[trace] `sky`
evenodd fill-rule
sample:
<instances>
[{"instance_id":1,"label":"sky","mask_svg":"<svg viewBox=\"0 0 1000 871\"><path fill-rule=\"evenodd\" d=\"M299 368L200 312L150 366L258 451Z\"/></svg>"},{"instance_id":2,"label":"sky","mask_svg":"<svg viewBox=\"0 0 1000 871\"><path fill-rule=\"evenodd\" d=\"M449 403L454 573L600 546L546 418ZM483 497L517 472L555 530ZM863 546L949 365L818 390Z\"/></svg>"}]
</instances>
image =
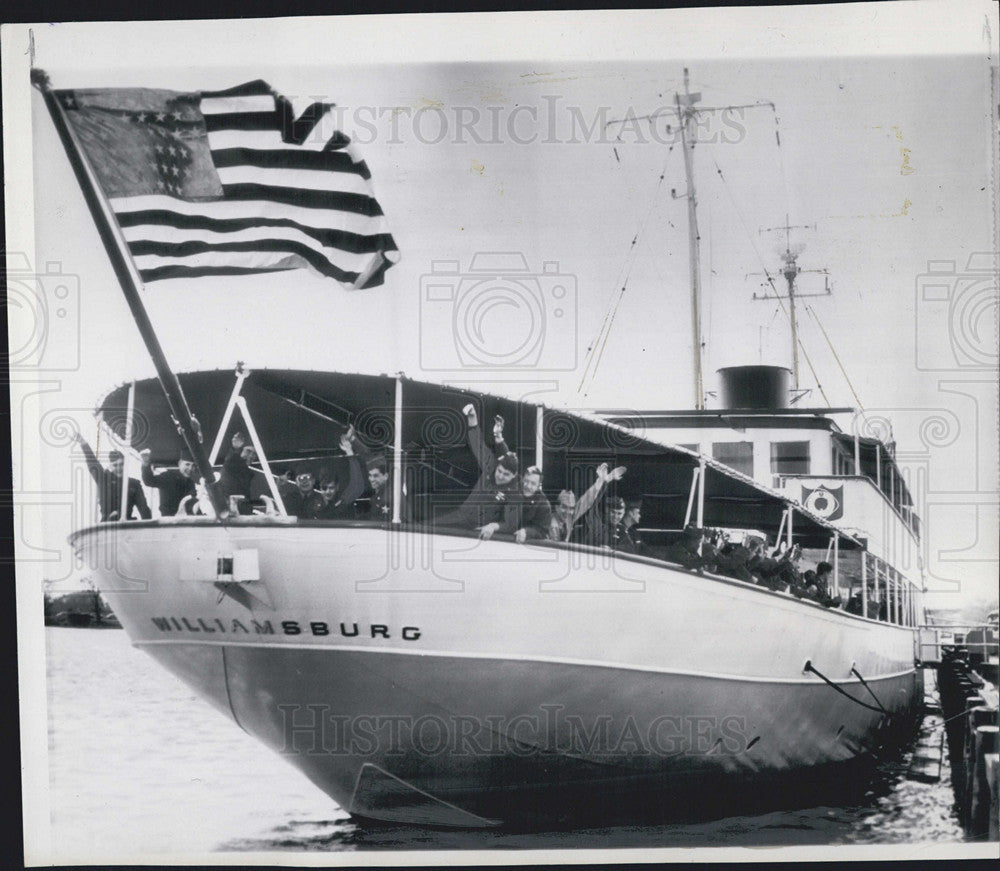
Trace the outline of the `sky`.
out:
<instances>
[{"instance_id":1,"label":"sky","mask_svg":"<svg viewBox=\"0 0 1000 871\"><path fill-rule=\"evenodd\" d=\"M583 27L527 15L506 20L519 39L505 40L479 16L451 29L424 18L407 41L403 24L379 30L378 22L241 22L225 29L167 24L51 26L34 30L35 60L57 87L158 87L182 91L225 88L260 77L291 98L336 102L331 118L360 146L402 257L380 289L352 292L304 271L252 278L157 282L143 297L175 371L247 365L404 373L418 379L455 381L571 407L675 408L692 406L692 339L684 167L666 116L687 68L703 107L766 105L705 115L694 156L701 248L705 384L714 391L716 368L745 363L790 364L789 319L776 301L756 301L766 269L777 279L786 215L803 270L827 269L831 294L807 298L799 309L804 405L863 406L876 429L889 419L902 465L912 473L925 519L931 587L981 596L995 585L997 534L995 276L967 269L971 255L995 256L996 200L989 46L997 39L979 14L915 17L904 39L894 17L908 4L863 4L810 24L798 10L764 10L762 19L681 15ZM15 384L22 440L38 452L17 468L16 484L29 504L38 492L44 532L30 547L53 550L48 570L68 573L65 537L80 506L71 484L64 421L73 421L93 441L92 409L112 386L153 373L40 95L22 90L29 107L35 273L53 263L72 281L70 312L49 337L45 393ZM529 271L514 278L542 294L547 319L535 368L484 369L464 365L453 336L454 306L430 298L431 285L474 281L473 258L519 252ZM499 309L471 341L501 351L523 325L524 312ZM615 300L614 319L595 372L587 357ZM799 279L800 294L823 293L825 276L806 272ZM955 263L954 269L928 280L929 261ZM926 297L927 283L947 288L944 299ZM440 261L458 263L442 280Z\"/></svg>"}]
</instances>

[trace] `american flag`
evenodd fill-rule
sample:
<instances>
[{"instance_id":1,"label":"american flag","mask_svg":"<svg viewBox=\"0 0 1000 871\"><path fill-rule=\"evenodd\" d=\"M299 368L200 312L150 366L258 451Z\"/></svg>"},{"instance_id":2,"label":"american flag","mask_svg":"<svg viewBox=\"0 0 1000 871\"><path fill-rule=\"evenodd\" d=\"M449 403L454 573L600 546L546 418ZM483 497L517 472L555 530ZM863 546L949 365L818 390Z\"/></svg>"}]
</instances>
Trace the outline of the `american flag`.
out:
<instances>
[{"instance_id":1,"label":"american flag","mask_svg":"<svg viewBox=\"0 0 1000 871\"><path fill-rule=\"evenodd\" d=\"M381 285L386 269L398 260L398 251L371 187L369 170L345 134L323 128L331 104L315 103L296 117L290 102L259 80L224 91L187 93L155 89L79 89L54 92L111 206L142 280L255 273L306 267L356 288Z\"/></svg>"}]
</instances>

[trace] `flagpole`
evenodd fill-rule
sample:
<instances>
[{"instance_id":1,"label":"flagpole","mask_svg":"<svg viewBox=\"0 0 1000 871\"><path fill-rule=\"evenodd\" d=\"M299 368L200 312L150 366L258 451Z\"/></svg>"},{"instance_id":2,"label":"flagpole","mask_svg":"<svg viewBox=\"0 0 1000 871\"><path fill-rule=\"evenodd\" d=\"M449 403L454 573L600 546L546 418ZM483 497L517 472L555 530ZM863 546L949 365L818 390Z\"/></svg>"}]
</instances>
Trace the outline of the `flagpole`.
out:
<instances>
[{"instance_id":1,"label":"flagpole","mask_svg":"<svg viewBox=\"0 0 1000 871\"><path fill-rule=\"evenodd\" d=\"M31 69L32 84L41 92L80 186L135 322L156 369L158 377L179 432L205 482L206 490L219 519L229 515L228 504L217 482L178 379L169 366L140 296L138 282L130 267L130 262L120 243L106 202L66 119L56 96L50 88L47 74L37 69Z\"/></svg>"}]
</instances>

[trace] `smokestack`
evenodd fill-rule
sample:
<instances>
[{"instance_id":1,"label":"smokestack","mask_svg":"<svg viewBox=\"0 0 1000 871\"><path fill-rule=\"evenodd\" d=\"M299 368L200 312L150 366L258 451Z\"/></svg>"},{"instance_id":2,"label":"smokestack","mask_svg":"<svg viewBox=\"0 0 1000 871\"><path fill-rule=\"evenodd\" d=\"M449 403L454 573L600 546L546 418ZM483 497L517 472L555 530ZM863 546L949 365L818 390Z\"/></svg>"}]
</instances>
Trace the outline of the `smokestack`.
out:
<instances>
[{"instance_id":1,"label":"smokestack","mask_svg":"<svg viewBox=\"0 0 1000 871\"><path fill-rule=\"evenodd\" d=\"M781 366L749 365L722 368L718 370L721 389L720 396L722 408L729 410L741 409L754 410L776 410L788 407L790 370Z\"/></svg>"}]
</instances>

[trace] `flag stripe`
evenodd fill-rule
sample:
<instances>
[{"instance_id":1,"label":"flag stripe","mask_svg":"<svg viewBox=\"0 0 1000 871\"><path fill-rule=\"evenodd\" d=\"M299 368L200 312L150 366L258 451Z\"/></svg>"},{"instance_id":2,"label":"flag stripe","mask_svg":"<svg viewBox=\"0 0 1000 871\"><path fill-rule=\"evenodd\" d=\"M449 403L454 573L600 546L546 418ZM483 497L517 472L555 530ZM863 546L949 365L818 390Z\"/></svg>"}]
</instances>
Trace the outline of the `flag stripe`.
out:
<instances>
[{"instance_id":1,"label":"flag stripe","mask_svg":"<svg viewBox=\"0 0 1000 871\"><path fill-rule=\"evenodd\" d=\"M208 133L226 130L248 131L269 130L281 130L281 116L273 107L270 112L241 112L219 113L205 116L205 123Z\"/></svg>"},{"instance_id":2,"label":"flag stripe","mask_svg":"<svg viewBox=\"0 0 1000 871\"><path fill-rule=\"evenodd\" d=\"M381 215L381 210L377 202L371 196L348 193L309 190L257 184L244 184L223 185L225 199L236 201L268 201L306 208L330 209L372 216Z\"/></svg>"},{"instance_id":3,"label":"flag stripe","mask_svg":"<svg viewBox=\"0 0 1000 871\"><path fill-rule=\"evenodd\" d=\"M175 278L194 278L210 276L235 276L288 271L289 266L281 265L266 268L262 267L249 267L224 265L191 267L179 264L139 270L140 277L144 283L149 283L159 280Z\"/></svg>"},{"instance_id":4,"label":"flag stripe","mask_svg":"<svg viewBox=\"0 0 1000 871\"><path fill-rule=\"evenodd\" d=\"M370 173L364 161L355 162L352 155L346 150L328 151L312 151L300 149L277 148L267 149L244 147L211 148L213 161L218 169L242 166L261 168L278 168L312 170L356 174L366 180L370 179Z\"/></svg>"},{"instance_id":5,"label":"flag stripe","mask_svg":"<svg viewBox=\"0 0 1000 871\"><path fill-rule=\"evenodd\" d=\"M273 97L274 93L268 83L261 79L257 79L249 82L226 89L218 91L205 91L201 92L201 97L210 99L245 96L267 95Z\"/></svg>"},{"instance_id":6,"label":"flag stripe","mask_svg":"<svg viewBox=\"0 0 1000 871\"><path fill-rule=\"evenodd\" d=\"M327 247L311 237L289 228L251 228L238 233L219 235L208 234L203 231L187 231L161 227L143 229L152 232L144 232L140 238L125 238L134 256L153 255L164 257L185 257L193 253L200 253L213 247L218 250L248 250L257 242L263 250L273 250L266 247L273 242L283 250L292 245L303 248L307 248L344 270L362 272L366 267L373 252L352 252Z\"/></svg>"},{"instance_id":7,"label":"flag stripe","mask_svg":"<svg viewBox=\"0 0 1000 871\"><path fill-rule=\"evenodd\" d=\"M118 198L111 200L112 206L124 221L126 214L133 214L148 210L170 210L184 216L203 215L212 219L249 218L256 216L266 219L289 219L304 226L344 230L364 235L386 232L386 222L384 216L368 216L350 212L303 208L275 203L219 200L192 202L176 200L164 195L145 195L131 198Z\"/></svg>"},{"instance_id":8,"label":"flag stripe","mask_svg":"<svg viewBox=\"0 0 1000 871\"><path fill-rule=\"evenodd\" d=\"M184 215L168 211L151 210L119 214L119 221L129 241L131 228L137 228L141 233L154 234L157 228L173 228L181 230L200 230L216 233L236 232L261 227L290 228L312 237L325 246L356 254L370 253L393 248L393 240L389 233L375 233L367 235L340 230L307 226L289 219L272 218L240 218L216 219L201 215ZM142 238L138 234L130 238Z\"/></svg>"},{"instance_id":9,"label":"flag stripe","mask_svg":"<svg viewBox=\"0 0 1000 871\"><path fill-rule=\"evenodd\" d=\"M171 266L184 266L188 269L233 266L249 267L258 270L288 269L309 266L324 276L348 283L356 281L360 272L343 269L305 248L300 251L289 245L283 247L275 240L266 247L260 244L235 247L206 246L204 251L190 250L185 256L148 254L135 256L137 267L141 273L160 269Z\"/></svg>"},{"instance_id":10,"label":"flag stripe","mask_svg":"<svg viewBox=\"0 0 1000 871\"><path fill-rule=\"evenodd\" d=\"M261 183L265 185L308 191L323 192L336 192L356 195L369 198L369 186L366 180L358 174L278 167L241 166L218 168L218 174L223 187L238 184L250 184Z\"/></svg>"},{"instance_id":11,"label":"flag stripe","mask_svg":"<svg viewBox=\"0 0 1000 871\"><path fill-rule=\"evenodd\" d=\"M137 259L147 256L175 259L216 252L252 252L289 253L297 255L310 264L319 272L336 277L348 271L335 266L321 253L300 242L288 239L267 238L247 241L232 241L213 243L198 241L179 243L158 243L148 240L129 244L129 248ZM353 275L354 279L361 273L357 271Z\"/></svg>"},{"instance_id":12,"label":"flag stripe","mask_svg":"<svg viewBox=\"0 0 1000 871\"><path fill-rule=\"evenodd\" d=\"M276 129L251 131L235 130L225 130L215 131L208 134L208 143L213 152L222 149L246 147L262 150L290 150L316 152L342 152L350 154L354 163L361 163L360 158L355 155L346 137L327 140L318 137L293 146L282 138L281 131Z\"/></svg>"},{"instance_id":13,"label":"flag stripe","mask_svg":"<svg viewBox=\"0 0 1000 871\"><path fill-rule=\"evenodd\" d=\"M211 98L203 95L200 104L201 111L205 115L246 111L274 112L275 106L273 95L267 94L236 97L221 97Z\"/></svg>"}]
</instances>

